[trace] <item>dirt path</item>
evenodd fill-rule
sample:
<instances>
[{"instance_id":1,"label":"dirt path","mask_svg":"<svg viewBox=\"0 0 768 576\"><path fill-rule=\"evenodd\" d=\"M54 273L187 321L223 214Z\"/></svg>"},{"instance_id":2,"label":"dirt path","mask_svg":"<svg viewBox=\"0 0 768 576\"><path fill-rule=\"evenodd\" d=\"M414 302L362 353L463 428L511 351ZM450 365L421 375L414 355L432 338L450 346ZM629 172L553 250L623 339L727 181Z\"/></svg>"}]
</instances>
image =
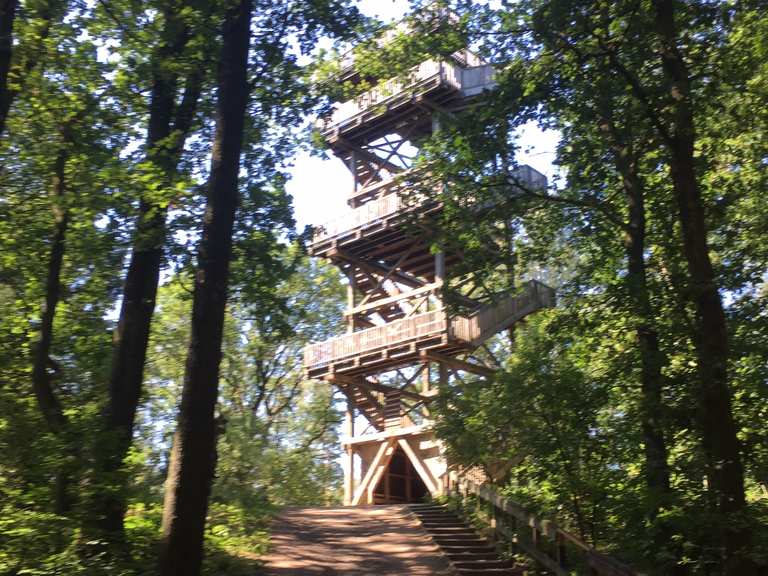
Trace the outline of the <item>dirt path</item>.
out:
<instances>
[{"instance_id":1,"label":"dirt path","mask_svg":"<svg viewBox=\"0 0 768 576\"><path fill-rule=\"evenodd\" d=\"M387 576L392 575L451 575L448 563L414 517L404 506L363 506L359 507L294 509L286 510L275 522L272 529L272 551L263 559L266 563L265 573L270 576L353 575Z\"/></svg>"}]
</instances>

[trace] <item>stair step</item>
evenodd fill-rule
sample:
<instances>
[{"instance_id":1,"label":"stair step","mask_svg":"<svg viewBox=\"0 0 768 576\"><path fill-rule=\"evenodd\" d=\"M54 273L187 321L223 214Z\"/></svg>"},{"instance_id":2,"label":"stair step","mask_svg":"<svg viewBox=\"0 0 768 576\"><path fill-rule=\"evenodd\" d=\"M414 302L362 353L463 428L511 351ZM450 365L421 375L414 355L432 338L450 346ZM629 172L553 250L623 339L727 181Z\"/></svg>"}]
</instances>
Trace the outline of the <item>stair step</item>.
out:
<instances>
[{"instance_id":1,"label":"stair step","mask_svg":"<svg viewBox=\"0 0 768 576\"><path fill-rule=\"evenodd\" d=\"M491 554L496 555L497 553L495 547L485 544L487 545L449 545L441 546L441 549L448 555L455 554L453 555L468 554Z\"/></svg>"},{"instance_id":2,"label":"stair step","mask_svg":"<svg viewBox=\"0 0 768 576\"><path fill-rule=\"evenodd\" d=\"M427 503L422 504L412 504L408 507L418 517L426 531L449 560L460 575L469 576L516 575L522 574L519 570L515 569L514 564L500 558L495 548L484 538L477 533L452 511L444 506Z\"/></svg>"},{"instance_id":3,"label":"stair step","mask_svg":"<svg viewBox=\"0 0 768 576\"><path fill-rule=\"evenodd\" d=\"M462 562L480 560L498 560L498 555L495 550L488 552L450 552L442 549L443 553L453 562Z\"/></svg>"},{"instance_id":4,"label":"stair step","mask_svg":"<svg viewBox=\"0 0 768 576\"><path fill-rule=\"evenodd\" d=\"M489 576L498 575L513 576L521 574L523 573L521 571L513 568L460 568L462 569L457 569L460 575L465 576Z\"/></svg>"},{"instance_id":5,"label":"stair step","mask_svg":"<svg viewBox=\"0 0 768 576\"><path fill-rule=\"evenodd\" d=\"M440 538L433 538L442 549L445 546L458 546L479 547L488 545L487 541L478 538L472 539L452 539L448 538L444 539Z\"/></svg>"},{"instance_id":6,"label":"stair step","mask_svg":"<svg viewBox=\"0 0 768 576\"><path fill-rule=\"evenodd\" d=\"M448 532L450 533L436 533L438 534L430 533L430 535L435 540L464 540L462 541L471 540L484 540L476 534L470 530L462 533Z\"/></svg>"},{"instance_id":7,"label":"stair step","mask_svg":"<svg viewBox=\"0 0 768 576\"><path fill-rule=\"evenodd\" d=\"M496 559L498 560L488 560L466 561L459 561L453 562L454 566L460 569L464 568L473 569L508 569L513 567L513 563L506 561Z\"/></svg>"}]
</instances>

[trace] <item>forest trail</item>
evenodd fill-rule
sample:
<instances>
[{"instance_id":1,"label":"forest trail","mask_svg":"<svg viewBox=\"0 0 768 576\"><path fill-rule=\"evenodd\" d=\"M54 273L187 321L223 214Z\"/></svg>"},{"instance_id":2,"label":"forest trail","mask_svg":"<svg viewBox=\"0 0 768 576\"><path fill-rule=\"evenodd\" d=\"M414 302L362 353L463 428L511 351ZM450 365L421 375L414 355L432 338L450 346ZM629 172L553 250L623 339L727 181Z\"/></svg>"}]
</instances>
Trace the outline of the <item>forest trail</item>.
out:
<instances>
[{"instance_id":1,"label":"forest trail","mask_svg":"<svg viewBox=\"0 0 768 576\"><path fill-rule=\"evenodd\" d=\"M262 558L266 564L265 573L270 576L335 575L339 574L360 576L445 575L456 574L437 546L406 505L378 506L288 509L275 520L272 530L272 548L269 554Z\"/></svg>"}]
</instances>

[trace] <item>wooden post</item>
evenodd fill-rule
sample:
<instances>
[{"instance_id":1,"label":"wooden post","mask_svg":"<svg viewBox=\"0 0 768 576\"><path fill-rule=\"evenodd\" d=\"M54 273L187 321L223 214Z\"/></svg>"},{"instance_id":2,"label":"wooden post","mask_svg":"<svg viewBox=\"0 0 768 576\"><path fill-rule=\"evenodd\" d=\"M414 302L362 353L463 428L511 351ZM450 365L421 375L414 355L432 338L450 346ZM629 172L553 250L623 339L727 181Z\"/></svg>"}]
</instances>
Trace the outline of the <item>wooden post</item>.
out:
<instances>
[{"instance_id":1,"label":"wooden post","mask_svg":"<svg viewBox=\"0 0 768 576\"><path fill-rule=\"evenodd\" d=\"M445 281L446 272L445 265L445 255L442 251L435 254L435 281L441 288ZM441 309L442 305L443 298L442 293L439 299Z\"/></svg>"},{"instance_id":2,"label":"wooden post","mask_svg":"<svg viewBox=\"0 0 768 576\"><path fill-rule=\"evenodd\" d=\"M351 505L354 495L354 448L352 444L348 444L347 448L344 484L344 505ZM352 401L348 399L345 417L345 434L351 439L354 435L354 429L355 407Z\"/></svg>"},{"instance_id":3,"label":"wooden post","mask_svg":"<svg viewBox=\"0 0 768 576\"><path fill-rule=\"evenodd\" d=\"M347 308L350 314L355 307L355 292L356 284L354 268L353 267L348 277L347 294ZM355 326L355 317L353 313L348 316L348 321L347 332L350 333L354 332Z\"/></svg>"},{"instance_id":4,"label":"wooden post","mask_svg":"<svg viewBox=\"0 0 768 576\"><path fill-rule=\"evenodd\" d=\"M560 567L565 568L566 566L566 548L564 539L561 533L557 532L555 537L556 555L556 559L557 563Z\"/></svg>"}]
</instances>

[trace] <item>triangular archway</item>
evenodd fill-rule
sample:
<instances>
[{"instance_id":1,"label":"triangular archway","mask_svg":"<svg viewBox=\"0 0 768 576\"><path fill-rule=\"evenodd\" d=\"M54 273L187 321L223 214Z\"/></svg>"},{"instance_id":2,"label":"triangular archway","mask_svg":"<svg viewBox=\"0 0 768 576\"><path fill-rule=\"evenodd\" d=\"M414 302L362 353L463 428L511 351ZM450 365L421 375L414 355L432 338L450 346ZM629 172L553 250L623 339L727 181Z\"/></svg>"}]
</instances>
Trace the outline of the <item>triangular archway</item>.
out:
<instances>
[{"instance_id":1,"label":"triangular archway","mask_svg":"<svg viewBox=\"0 0 768 576\"><path fill-rule=\"evenodd\" d=\"M420 502L429 494L429 490L401 445L398 445L393 454L382 476L374 490L374 504L394 504L416 502Z\"/></svg>"}]
</instances>

